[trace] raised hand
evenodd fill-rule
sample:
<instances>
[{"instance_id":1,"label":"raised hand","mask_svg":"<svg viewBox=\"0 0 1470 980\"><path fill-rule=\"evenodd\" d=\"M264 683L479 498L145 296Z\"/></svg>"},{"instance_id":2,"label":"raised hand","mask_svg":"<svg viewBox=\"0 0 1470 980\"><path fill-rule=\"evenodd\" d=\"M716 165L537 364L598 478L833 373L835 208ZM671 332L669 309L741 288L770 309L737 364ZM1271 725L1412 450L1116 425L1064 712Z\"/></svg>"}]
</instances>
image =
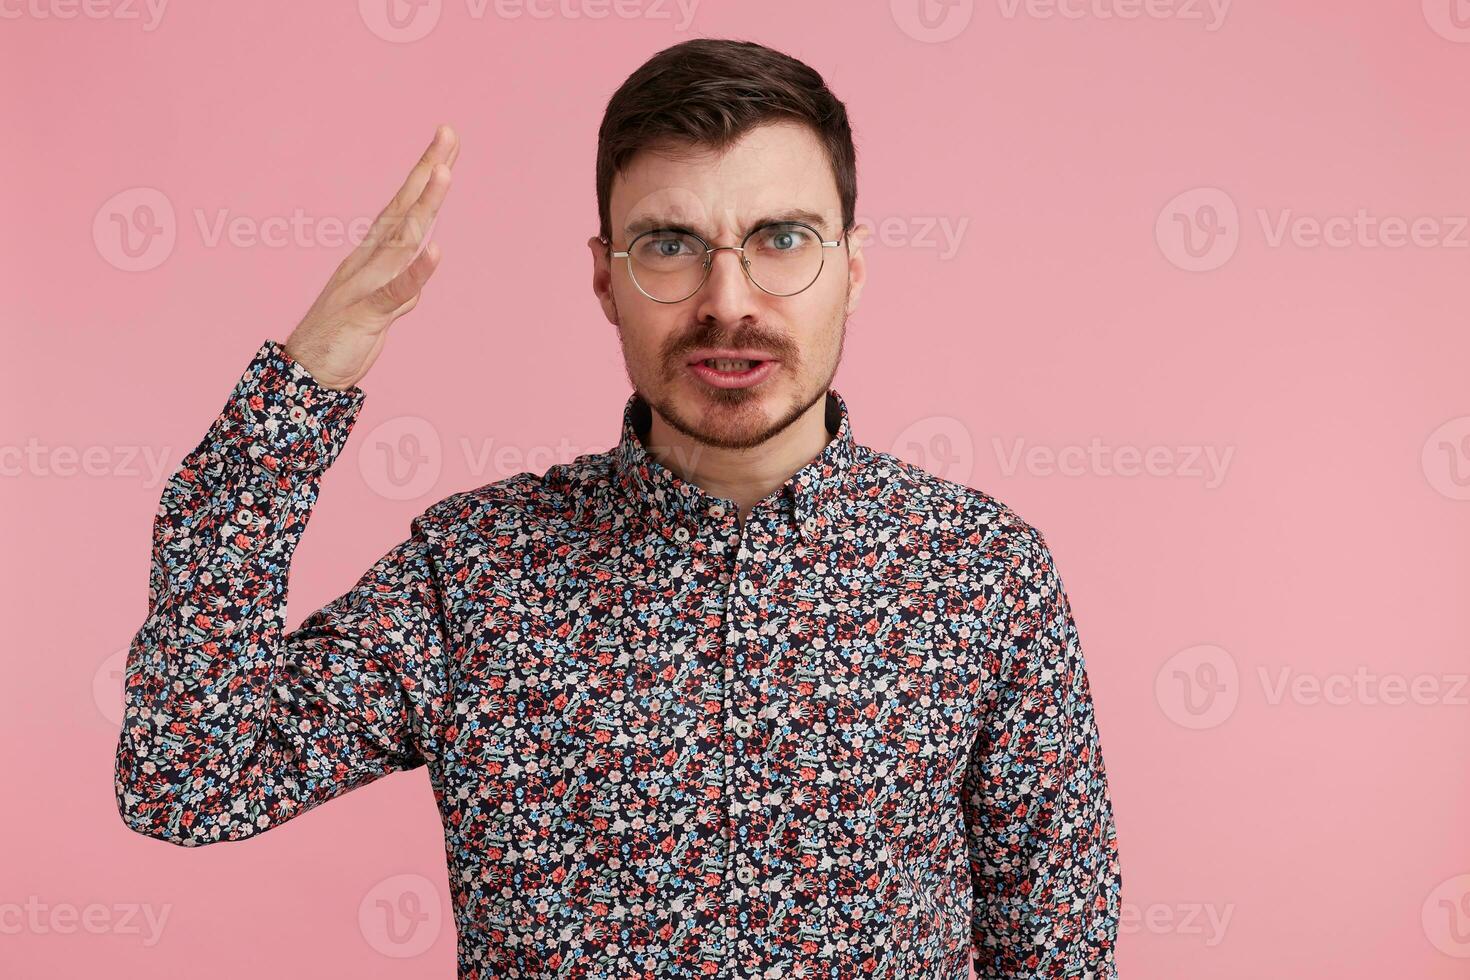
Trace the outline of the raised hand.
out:
<instances>
[{"instance_id":1,"label":"raised hand","mask_svg":"<svg viewBox=\"0 0 1470 980\"><path fill-rule=\"evenodd\" d=\"M460 151L457 136L449 125L440 125L425 152L392 199L378 215L364 240L337 267L319 296L283 345L286 353L305 367L319 384L342 391L358 383L371 367L386 341L389 325L416 306L424 285L439 265L440 251L435 241L419 249L448 191L452 167Z\"/></svg>"}]
</instances>

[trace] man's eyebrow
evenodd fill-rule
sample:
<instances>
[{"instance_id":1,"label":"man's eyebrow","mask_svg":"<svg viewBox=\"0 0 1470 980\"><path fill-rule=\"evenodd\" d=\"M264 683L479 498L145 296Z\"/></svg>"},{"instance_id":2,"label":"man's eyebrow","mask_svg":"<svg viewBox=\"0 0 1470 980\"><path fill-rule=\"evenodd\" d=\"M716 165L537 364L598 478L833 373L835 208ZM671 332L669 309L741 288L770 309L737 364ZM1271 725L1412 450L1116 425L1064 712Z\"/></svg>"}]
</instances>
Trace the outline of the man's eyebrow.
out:
<instances>
[{"instance_id":1,"label":"man's eyebrow","mask_svg":"<svg viewBox=\"0 0 1470 980\"><path fill-rule=\"evenodd\" d=\"M650 230L663 230L697 235L706 241L710 240L710 234L676 218L653 215L648 215L630 221L625 227L625 233L631 238ZM824 235L824 216L803 208L791 208L775 212L756 219L746 226L747 231L767 224L783 222L800 222L811 226Z\"/></svg>"}]
</instances>

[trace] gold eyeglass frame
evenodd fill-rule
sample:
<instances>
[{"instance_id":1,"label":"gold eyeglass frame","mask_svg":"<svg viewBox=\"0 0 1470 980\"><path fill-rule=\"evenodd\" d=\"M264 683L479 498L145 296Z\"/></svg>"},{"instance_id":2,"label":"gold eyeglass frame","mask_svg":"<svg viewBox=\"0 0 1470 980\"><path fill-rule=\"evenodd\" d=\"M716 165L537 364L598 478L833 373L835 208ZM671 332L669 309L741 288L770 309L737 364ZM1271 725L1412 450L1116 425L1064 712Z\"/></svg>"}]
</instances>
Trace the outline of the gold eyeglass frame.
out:
<instances>
[{"instance_id":1,"label":"gold eyeglass frame","mask_svg":"<svg viewBox=\"0 0 1470 980\"><path fill-rule=\"evenodd\" d=\"M816 282L825 266L825 252L821 256L821 261L810 282L798 290L788 293L777 293L765 288L750 273L750 263L745 254L746 242L758 232L772 227L793 225L810 230L822 248L833 248L845 243L846 233L838 240L823 241L819 231L808 224L798 221L776 221L760 225L748 232L739 246L712 246L699 235L692 232L667 228L657 228L642 232L631 240L627 250L615 250L610 252L611 258L626 258L630 280L643 295L653 301L663 304L681 303L698 293L707 282L711 271L714 251L729 249L739 252L740 265L747 279L757 288L770 295L781 297L793 296L808 289ZM665 300L652 296L641 286L632 270L631 253L633 245L644 236L673 233L690 236L704 245L703 272L700 282L691 292L677 300Z\"/></svg>"}]
</instances>

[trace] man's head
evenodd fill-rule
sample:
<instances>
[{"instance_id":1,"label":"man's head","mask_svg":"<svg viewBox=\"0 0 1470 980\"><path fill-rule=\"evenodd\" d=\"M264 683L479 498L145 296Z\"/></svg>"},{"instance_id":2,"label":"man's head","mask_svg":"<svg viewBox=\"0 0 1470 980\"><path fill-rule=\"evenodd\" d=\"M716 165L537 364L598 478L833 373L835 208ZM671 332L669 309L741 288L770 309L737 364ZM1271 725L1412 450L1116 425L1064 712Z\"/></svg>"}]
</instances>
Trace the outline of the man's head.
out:
<instances>
[{"instance_id":1,"label":"man's head","mask_svg":"<svg viewBox=\"0 0 1470 980\"><path fill-rule=\"evenodd\" d=\"M599 134L597 177L600 235L588 241L594 258L594 288L609 320L617 327L632 386L672 428L704 444L726 448L757 446L821 404L840 360L846 318L857 303L864 279L861 233L854 229L855 155L845 109L811 68L777 51L749 42L698 38L661 51L632 74L610 99ZM750 352L762 362L747 377L690 363L711 350ZM727 247L709 254L708 280L686 299L680 287L699 283L701 239L711 247L739 246L750 231L763 226L741 252ZM796 292L786 271L818 269L809 286ZM750 262L753 282L742 266L742 257Z\"/></svg>"}]
</instances>

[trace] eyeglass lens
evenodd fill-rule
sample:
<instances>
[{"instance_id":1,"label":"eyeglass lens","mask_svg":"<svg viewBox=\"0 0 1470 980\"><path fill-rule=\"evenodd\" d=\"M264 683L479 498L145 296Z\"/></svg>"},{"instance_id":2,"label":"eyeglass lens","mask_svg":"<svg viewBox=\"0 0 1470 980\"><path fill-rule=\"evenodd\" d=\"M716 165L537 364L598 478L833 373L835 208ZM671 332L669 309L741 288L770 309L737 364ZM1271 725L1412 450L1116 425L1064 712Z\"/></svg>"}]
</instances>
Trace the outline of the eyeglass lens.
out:
<instances>
[{"instance_id":1,"label":"eyeglass lens","mask_svg":"<svg viewBox=\"0 0 1470 980\"><path fill-rule=\"evenodd\" d=\"M761 288L776 295L791 295L810 286L823 266L823 245L814 229L798 223L779 223L756 229L745 242L743 255L749 276ZM686 298L698 290L706 275L706 258L714 258L698 237L665 229L643 233L629 245L630 270L638 286L655 299L672 302Z\"/></svg>"}]
</instances>

